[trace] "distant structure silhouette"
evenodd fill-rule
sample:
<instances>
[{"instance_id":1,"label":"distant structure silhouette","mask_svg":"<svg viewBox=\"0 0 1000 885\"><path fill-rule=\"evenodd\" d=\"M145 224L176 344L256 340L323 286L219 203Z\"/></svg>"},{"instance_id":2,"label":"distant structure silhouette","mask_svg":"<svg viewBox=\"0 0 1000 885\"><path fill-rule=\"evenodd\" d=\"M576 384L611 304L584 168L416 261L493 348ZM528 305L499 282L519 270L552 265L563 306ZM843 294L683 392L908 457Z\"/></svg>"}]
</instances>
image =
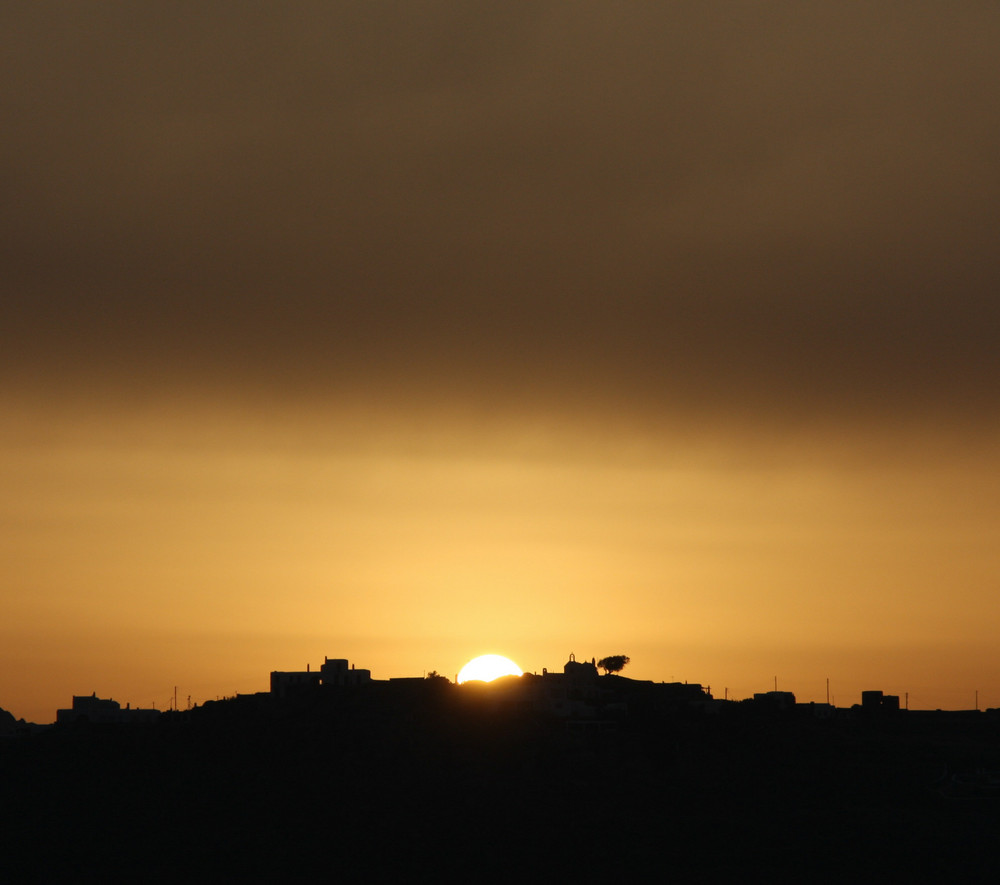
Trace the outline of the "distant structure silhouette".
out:
<instances>
[{"instance_id":1,"label":"distant structure silhouette","mask_svg":"<svg viewBox=\"0 0 1000 885\"><path fill-rule=\"evenodd\" d=\"M898 712L900 709L899 697L895 695L886 695L880 690L862 691L861 709L867 713L879 713Z\"/></svg>"},{"instance_id":2,"label":"distant structure silhouette","mask_svg":"<svg viewBox=\"0 0 1000 885\"><path fill-rule=\"evenodd\" d=\"M794 693L783 691L774 690L766 692L753 694L753 701L758 708L778 712L782 712L792 710L796 707L796 699Z\"/></svg>"},{"instance_id":3,"label":"distant structure silhouette","mask_svg":"<svg viewBox=\"0 0 1000 885\"><path fill-rule=\"evenodd\" d=\"M218 715L228 718L236 708L243 713L278 712L292 704L302 712L332 702L329 708L363 710L380 716L411 715L417 709L445 710L440 700L487 710L535 715L564 723L570 728L617 729L624 720L649 721L672 716L713 715L821 719L905 715L915 722L918 717L941 716L941 711L901 711L899 697L874 690L862 692L861 703L842 710L828 703L798 703L793 692L773 690L757 693L743 700L714 699L710 690L697 683L657 682L620 677L608 678L629 660L625 655L580 662L572 652L560 672L548 671L503 677L490 683L466 683L463 687L432 670L428 675L373 680L370 669L358 669L346 659L325 657L318 670L308 664L304 671L271 671L269 691L207 701L201 709L161 711L131 707L96 695L73 696L71 709L58 709L55 723L132 724L154 722L160 717ZM24 727L13 728L10 715L0 717L0 734L25 731ZM948 713L953 719L979 710ZM600 677L598 666L607 672Z\"/></svg>"},{"instance_id":4,"label":"distant structure silhouette","mask_svg":"<svg viewBox=\"0 0 1000 885\"><path fill-rule=\"evenodd\" d=\"M631 712L645 711L644 715L657 715L680 710L711 710L723 702L713 700L710 692L695 683L658 683L621 678L609 682L599 675L597 660L579 661L571 652L560 673L543 668L541 675L529 673L501 678L489 684L468 684L461 689L449 680L434 673L433 677L392 677L387 680L372 679L369 669L355 669L346 659L327 657L318 671L308 666L305 671L273 671L270 675L270 693L238 697L245 703L256 697L258 704L297 699L331 697L342 691L364 691L364 704L389 709L398 704L420 703L431 692L453 688L477 704L500 710L518 711L563 720L574 727L609 728ZM613 660L612 669L622 662Z\"/></svg>"},{"instance_id":5,"label":"distant structure silhouette","mask_svg":"<svg viewBox=\"0 0 1000 885\"><path fill-rule=\"evenodd\" d=\"M129 704L123 709L116 700L98 698L95 691L91 696L73 696L71 709L57 709L56 722L60 724L88 722L94 724L134 724L154 722L160 715L160 711L153 709L132 708Z\"/></svg>"},{"instance_id":6,"label":"distant structure silhouette","mask_svg":"<svg viewBox=\"0 0 1000 885\"><path fill-rule=\"evenodd\" d=\"M346 659L333 659L325 657L324 662L318 671L313 671L308 664L306 671L272 671L270 675L270 692L273 696L281 698L307 690L323 686L356 687L372 682L370 670L364 669L357 669Z\"/></svg>"},{"instance_id":7,"label":"distant structure silhouette","mask_svg":"<svg viewBox=\"0 0 1000 885\"><path fill-rule=\"evenodd\" d=\"M331 686L350 686L354 687L371 683L371 671L366 669L358 670L352 664L349 668L347 659L332 659L326 658L321 668L321 684Z\"/></svg>"}]
</instances>

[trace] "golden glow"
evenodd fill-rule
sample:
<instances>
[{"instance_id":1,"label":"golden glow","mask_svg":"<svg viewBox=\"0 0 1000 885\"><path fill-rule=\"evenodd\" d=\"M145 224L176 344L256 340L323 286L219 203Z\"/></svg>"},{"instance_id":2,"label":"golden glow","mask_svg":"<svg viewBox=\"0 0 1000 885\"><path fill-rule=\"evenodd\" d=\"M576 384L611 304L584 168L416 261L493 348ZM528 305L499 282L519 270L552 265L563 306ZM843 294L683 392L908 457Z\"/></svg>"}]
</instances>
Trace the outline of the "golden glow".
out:
<instances>
[{"instance_id":1,"label":"golden glow","mask_svg":"<svg viewBox=\"0 0 1000 885\"><path fill-rule=\"evenodd\" d=\"M459 684L471 681L478 681L489 682L504 676L521 676L523 672L513 661L503 656L492 654L488 654L471 659L459 672L457 680Z\"/></svg>"},{"instance_id":2,"label":"golden glow","mask_svg":"<svg viewBox=\"0 0 1000 885\"><path fill-rule=\"evenodd\" d=\"M993 451L955 443L952 462L914 444L857 457L800 434L795 449L762 451L735 430L728 449L661 437L662 452L615 448L615 438L568 425L532 450L495 432L486 444L453 421L440 424L456 443L387 444L384 437L354 433L350 441L291 412L268 415L272 426L233 414L209 435L193 417L171 416L169 439L147 418L108 408L98 426L49 424L13 407L0 412L10 431L0 439L0 559L7 587L0 595L0 708L45 723L75 695L95 692L133 705L167 707L176 684L185 704L267 689L268 673L340 656L372 671L374 679L450 671L485 648L503 649L515 660L558 671L571 651L583 660L619 651L630 655L629 678L703 683L718 696L744 697L778 683L804 701L825 699L826 677L838 705L856 704L867 687L910 697L911 708L959 707L1000 705L1000 689L992 682L1000 489Z\"/></svg>"}]
</instances>

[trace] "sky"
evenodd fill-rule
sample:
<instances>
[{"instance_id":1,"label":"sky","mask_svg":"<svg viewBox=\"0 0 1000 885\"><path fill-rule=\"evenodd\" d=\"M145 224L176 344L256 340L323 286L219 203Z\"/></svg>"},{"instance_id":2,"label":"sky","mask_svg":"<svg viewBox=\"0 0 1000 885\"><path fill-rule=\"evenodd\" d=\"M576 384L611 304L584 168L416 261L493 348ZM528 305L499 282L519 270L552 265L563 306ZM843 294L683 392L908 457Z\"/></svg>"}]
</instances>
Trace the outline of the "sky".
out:
<instances>
[{"instance_id":1,"label":"sky","mask_svg":"<svg viewBox=\"0 0 1000 885\"><path fill-rule=\"evenodd\" d=\"M914 709L1000 707L1000 421L1000 163L1000 9L996 4L771 2L346 2L39 3L0 8L0 642L0 708L45 723L75 695L92 693L146 707L268 689L268 674L344 656L377 678L456 672L476 654L503 653L529 672L623 652L632 678L697 682L730 699L777 687L807 700L852 704L869 688L907 696Z\"/></svg>"}]
</instances>

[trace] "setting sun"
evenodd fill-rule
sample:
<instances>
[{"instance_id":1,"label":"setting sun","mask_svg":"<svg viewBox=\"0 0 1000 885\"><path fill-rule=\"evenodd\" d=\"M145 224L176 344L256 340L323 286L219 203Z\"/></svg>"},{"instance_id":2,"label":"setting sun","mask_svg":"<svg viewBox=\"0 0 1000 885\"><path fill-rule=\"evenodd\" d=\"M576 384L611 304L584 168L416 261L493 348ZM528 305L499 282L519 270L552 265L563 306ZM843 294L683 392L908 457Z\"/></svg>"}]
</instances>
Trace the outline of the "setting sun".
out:
<instances>
[{"instance_id":1,"label":"setting sun","mask_svg":"<svg viewBox=\"0 0 1000 885\"><path fill-rule=\"evenodd\" d=\"M471 681L480 681L489 682L503 676L522 676L522 670L511 660L503 656L492 654L477 657L468 662L460 671L457 678L459 684Z\"/></svg>"}]
</instances>

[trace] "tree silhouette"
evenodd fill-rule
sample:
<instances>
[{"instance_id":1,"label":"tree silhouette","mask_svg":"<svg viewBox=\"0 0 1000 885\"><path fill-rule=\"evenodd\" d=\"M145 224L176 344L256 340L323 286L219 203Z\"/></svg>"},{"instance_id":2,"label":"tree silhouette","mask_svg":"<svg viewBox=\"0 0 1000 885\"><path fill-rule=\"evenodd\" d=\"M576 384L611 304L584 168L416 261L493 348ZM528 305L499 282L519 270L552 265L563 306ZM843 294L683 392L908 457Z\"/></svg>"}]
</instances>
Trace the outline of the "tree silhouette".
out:
<instances>
[{"instance_id":1,"label":"tree silhouette","mask_svg":"<svg viewBox=\"0 0 1000 885\"><path fill-rule=\"evenodd\" d=\"M626 655L613 655L601 659L596 665L605 670L605 675L619 672L630 662L630 658Z\"/></svg>"}]
</instances>

